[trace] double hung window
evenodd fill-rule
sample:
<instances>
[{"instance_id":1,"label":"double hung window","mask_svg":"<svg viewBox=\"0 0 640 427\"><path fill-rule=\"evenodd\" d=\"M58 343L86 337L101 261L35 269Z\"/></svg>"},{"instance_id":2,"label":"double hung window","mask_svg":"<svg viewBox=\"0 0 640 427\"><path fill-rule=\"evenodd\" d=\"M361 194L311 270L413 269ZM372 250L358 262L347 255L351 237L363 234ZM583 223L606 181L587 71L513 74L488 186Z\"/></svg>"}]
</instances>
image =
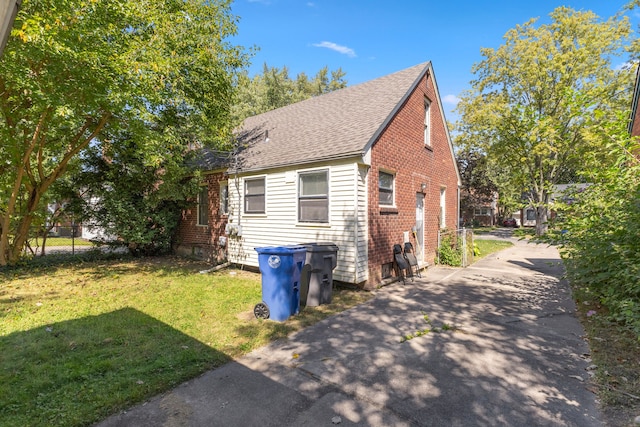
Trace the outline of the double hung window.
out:
<instances>
[{"instance_id":1,"label":"double hung window","mask_svg":"<svg viewBox=\"0 0 640 427\"><path fill-rule=\"evenodd\" d=\"M220 204L219 207L219 215L228 215L229 211L228 184L227 182L220 182L219 193L220 198L219 199Z\"/></svg>"},{"instance_id":2,"label":"double hung window","mask_svg":"<svg viewBox=\"0 0 640 427\"><path fill-rule=\"evenodd\" d=\"M298 218L299 222L329 223L329 208L328 189L329 187L327 170L314 171L299 173L298 213Z\"/></svg>"},{"instance_id":3,"label":"double hung window","mask_svg":"<svg viewBox=\"0 0 640 427\"><path fill-rule=\"evenodd\" d=\"M265 177L245 179L244 194L244 212L254 214L265 213Z\"/></svg>"},{"instance_id":4,"label":"double hung window","mask_svg":"<svg viewBox=\"0 0 640 427\"><path fill-rule=\"evenodd\" d=\"M425 99L424 108L424 143L426 147L431 147L431 133L430 114L431 116L430 109L430 104L429 100Z\"/></svg>"},{"instance_id":5,"label":"double hung window","mask_svg":"<svg viewBox=\"0 0 640 427\"><path fill-rule=\"evenodd\" d=\"M197 203L198 201L197 212L197 225L202 226L208 226L208 204L209 206L208 199L209 201L208 192L208 186L202 186L198 194L198 198Z\"/></svg>"},{"instance_id":6,"label":"double hung window","mask_svg":"<svg viewBox=\"0 0 640 427\"><path fill-rule=\"evenodd\" d=\"M379 173L379 204L382 206L394 206L394 175L390 173L381 171Z\"/></svg>"}]
</instances>

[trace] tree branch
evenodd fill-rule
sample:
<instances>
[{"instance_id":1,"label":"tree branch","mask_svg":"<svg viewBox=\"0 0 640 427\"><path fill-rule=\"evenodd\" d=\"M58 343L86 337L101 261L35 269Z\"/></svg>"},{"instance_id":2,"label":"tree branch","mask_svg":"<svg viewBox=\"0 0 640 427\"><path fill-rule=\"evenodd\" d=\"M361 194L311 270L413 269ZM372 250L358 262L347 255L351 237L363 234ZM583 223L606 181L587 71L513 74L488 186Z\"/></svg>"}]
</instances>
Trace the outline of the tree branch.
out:
<instances>
[{"instance_id":1,"label":"tree branch","mask_svg":"<svg viewBox=\"0 0 640 427\"><path fill-rule=\"evenodd\" d=\"M57 166L42 183L44 189L48 188L54 181L64 173L70 160L78 154L83 149L87 147L91 140L92 140L101 132L108 122L112 115L110 112L103 112L91 134L82 139L83 135L89 128L92 122L92 118L88 116L82 128L77 132L64 156Z\"/></svg>"}]
</instances>

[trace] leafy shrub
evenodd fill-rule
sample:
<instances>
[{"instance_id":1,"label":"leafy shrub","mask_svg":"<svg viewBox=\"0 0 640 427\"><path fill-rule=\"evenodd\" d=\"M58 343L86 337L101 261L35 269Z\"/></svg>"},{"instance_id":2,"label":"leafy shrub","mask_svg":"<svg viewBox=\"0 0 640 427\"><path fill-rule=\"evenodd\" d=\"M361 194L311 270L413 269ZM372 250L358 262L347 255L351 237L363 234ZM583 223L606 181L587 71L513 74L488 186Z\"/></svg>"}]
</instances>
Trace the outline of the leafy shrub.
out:
<instances>
[{"instance_id":1,"label":"leafy shrub","mask_svg":"<svg viewBox=\"0 0 640 427\"><path fill-rule=\"evenodd\" d=\"M442 240L438 249L438 256L436 262L440 264L452 266L461 266L463 253L462 252L462 248L457 245L454 236L448 235L445 234Z\"/></svg>"},{"instance_id":2,"label":"leafy shrub","mask_svg":"<svg viewBox=\"0 0 640 427\"><path fill-rule=\"evenodd\" d=\"M475 241L473 244L473 253L474 257L480 256L481 254L480 248L479 248L477 243Z\"/></svg>"},{"instance_id":3,"label":"leafy shrub","mask_svg":"<svg viewBox=\"0 0 640 427\"><path fill-rule=\"evenodd\" d=\"M596 300L607 308L611 320L626 324L640 336L640 244L640 161L633 153L638 151L640 147L626 135L626 130L615 130L613 125L606 129L609 133L609 155L616 156L611 166L592 171L592 185L565 198L564 202L557 207L558 215L544 240L558 245L564 260L568 277L577 292L586 298Z\"/></svg>"}]
</instances>

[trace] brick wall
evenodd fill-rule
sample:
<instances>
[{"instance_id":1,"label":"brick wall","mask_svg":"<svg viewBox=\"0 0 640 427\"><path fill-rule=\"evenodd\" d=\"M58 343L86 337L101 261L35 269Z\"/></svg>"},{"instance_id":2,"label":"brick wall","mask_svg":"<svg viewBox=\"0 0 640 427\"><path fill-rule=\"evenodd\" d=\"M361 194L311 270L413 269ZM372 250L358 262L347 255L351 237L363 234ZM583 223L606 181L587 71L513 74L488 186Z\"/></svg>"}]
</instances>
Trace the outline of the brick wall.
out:
<instances>
[{"instance_id":1,"label":"brick wall","mask_svg":"<svg viewBox=\"0 0 640 427\"><path fill-rule=\"evenodd\" d=\"M439 228L440 198L441 187L446 189L446 227L454 229L457 225L457 211L458 207L457 176L447 137L446 126L442 118L432 80L427 76L421 81L372 148L371 168L369 172L369 241L368 245L369 259L369 279L367 286L374 286L381 281L381 265L393 261L392 248L395 243L403 243L403 232L409 231L412 243L416 248L416 241L411 232L416 222L416 192L424 193L424 260L433 265L437 243L437 233ZM395 173L395 208L379 207L378 174L380 170ZM424 145L424 109L425 97L430 101L431 117L431 147ZM421 187L423 183L427 185L423 192Z\"/></svg>"},{"instance_id":2,"label":"brick wall","mask_svg":"<svg viewBox=\"0 0 640 427\"><path fill-rule=\"evenodd\" d=\"M227 215L220 215L220 182L228 180L222 171L205 175L203 182L207 184L209 207L208 226L197 226L197 201L193 200L193 207L182 212L182 216L176 236L175 252L182 255L195 256L217 264L227 258L225 248L219 245L219 236L225 236L225 226L227 222Z\"/></svg>"}]
</instances>

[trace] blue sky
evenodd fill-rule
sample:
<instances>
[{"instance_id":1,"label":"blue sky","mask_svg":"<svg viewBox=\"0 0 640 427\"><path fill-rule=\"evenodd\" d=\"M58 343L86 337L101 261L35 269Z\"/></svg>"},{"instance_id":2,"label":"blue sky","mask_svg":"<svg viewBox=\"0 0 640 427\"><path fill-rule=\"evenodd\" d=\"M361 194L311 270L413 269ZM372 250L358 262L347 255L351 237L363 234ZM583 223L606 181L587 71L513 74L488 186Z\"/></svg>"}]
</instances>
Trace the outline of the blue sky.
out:
<instances>
[{"instance_id":1,"label":"blue sky","mask_svg":"<svg viewBox=\"0 0 640 427\"><path fill-rule=\"evenodd\" d=\"M567 6L577 10L591 10L602 18L608 18L623 8L627 0L395 0L234 0L231 13L239 17L238 34L232 41L247 48L254 46L259 49L252 59L250 74L261 73L264 62L271 67L287 67L292 78L301 71L311 76L326 65L332 70L342 67L349 85L360 83L427 61L432 61L447 120L455 121L453 110L457 96L470 87L472 65L482 60L480 49L484 47L496 48L503 44L503 36L510 29L535 17L540 18L539 22L549 22L548 16L556 7ZM638 11L630 17L634 31L638 31Z\"/></svg>"}]
</instances>

